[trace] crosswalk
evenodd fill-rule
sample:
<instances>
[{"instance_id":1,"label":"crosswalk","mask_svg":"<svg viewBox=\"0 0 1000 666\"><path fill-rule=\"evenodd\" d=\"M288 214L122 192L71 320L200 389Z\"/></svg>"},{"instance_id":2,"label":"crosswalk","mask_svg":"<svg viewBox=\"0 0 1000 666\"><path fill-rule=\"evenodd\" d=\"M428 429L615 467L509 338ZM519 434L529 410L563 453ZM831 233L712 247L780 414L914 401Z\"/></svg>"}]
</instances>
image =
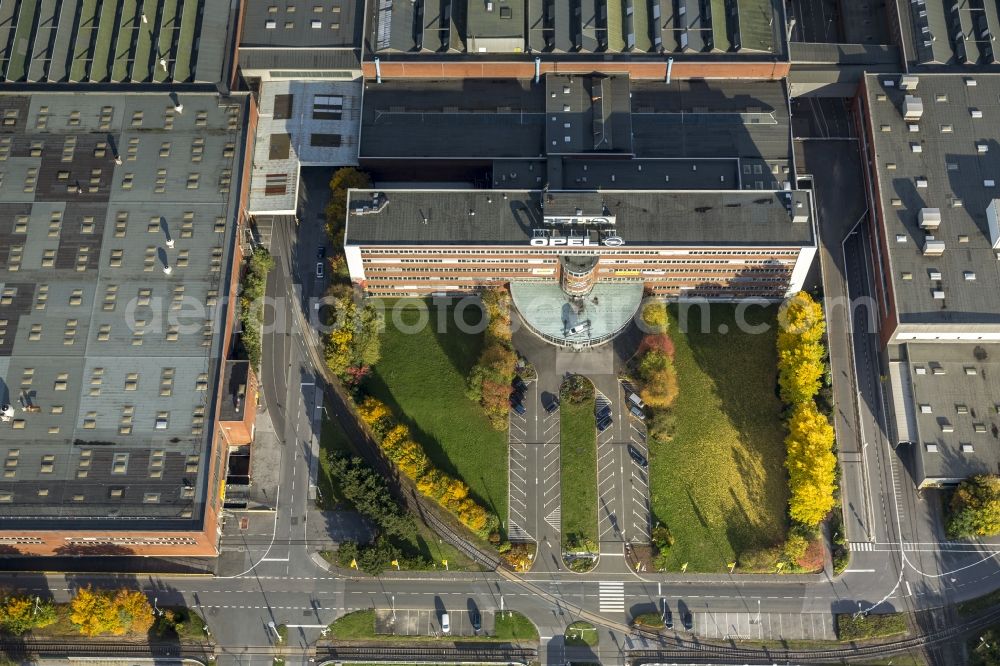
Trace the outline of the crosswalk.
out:
<instances>
[{"instance_id":1,"label":"crosswalk","mask_svg":"<svg viewBox=\"0 0 1000 666\"><path fill-rule=\"evenodd\" d=\"M561 506L557 506L549 515L545 517L545 521L551 528L557 532L561 532Z\"/></svg>"},{"instance_id":2,"label":"crosswalk","mask_svg":"<svg viewBox=\"0 0 1000 666\"><path fill-rule=\"evenodd\" d=\"M849 550L854 551L874 551L874 545L870 542L849 542L848 544Z\"/></svg>"},{"instance_id":3,"label":"crosswalk","mask_svg":"<svg viewBox=\"0 0 1000 666\"><path fill-rule=\"evenodd\" d=\"M599 584L599 607L601 612L624 612L625 608L624 595L624 582L602 581Z\"/></svg>"}]
</instances>

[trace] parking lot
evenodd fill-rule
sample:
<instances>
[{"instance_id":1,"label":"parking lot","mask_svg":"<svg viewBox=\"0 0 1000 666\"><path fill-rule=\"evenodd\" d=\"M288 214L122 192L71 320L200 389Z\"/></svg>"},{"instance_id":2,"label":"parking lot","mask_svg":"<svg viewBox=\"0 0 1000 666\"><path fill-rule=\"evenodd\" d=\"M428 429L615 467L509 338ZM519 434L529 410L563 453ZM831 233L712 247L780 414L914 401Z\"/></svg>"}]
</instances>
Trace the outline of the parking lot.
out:
<instances>
[{"instance_id":1,"label":"parking lot","mask_svg":"<svg viewBox=\"0 0 1000 666\"><path fill-rule=\"evenodd\" d=\"M441 625L441 611L433 609L390 609L376 609L375 632L381 634L404 636L443 636ZM479 632L474 629L470 620L470 611L466 609L448 611L450 630L447 635L469 637L479 635L490 635L495 631L494 614L493 610L475 611L480 613L481 628Z\"/></svg>"},{"instance_id":2,"label":"parking lot","mask_svg":"<svg viewBox=\"0 0 1000 666\"><path fill-rule=\"evenodd\" d=\"M598 412L605 406L610 406L614 420L613 425L597 435L599 540L602 555L622 555L622 543L648 543L650 539L650 519L647 469L634 460L629 451L630 444L643 459L649 460L645 439L645 428L641 420L630 414L625 404L626 394L615 377L594 381L599 386L596 408Z\"/></svg>"},{"instance_id":3,"label":"parking lot","mask_svg":"<svg viewBox=\"0 0 1000 666\"><path fill-rule=\"evenodd\" d=\"M540 387L537 381L527 381L523 400L524 414L511 408L509 419L509 503L508 534L511 541L530 541L543 542L547 539L558 545L561 518L560 487L559 410L557 405L549 412L544 406L552 404L555 394Z\"/></svg>"}]
</instances>

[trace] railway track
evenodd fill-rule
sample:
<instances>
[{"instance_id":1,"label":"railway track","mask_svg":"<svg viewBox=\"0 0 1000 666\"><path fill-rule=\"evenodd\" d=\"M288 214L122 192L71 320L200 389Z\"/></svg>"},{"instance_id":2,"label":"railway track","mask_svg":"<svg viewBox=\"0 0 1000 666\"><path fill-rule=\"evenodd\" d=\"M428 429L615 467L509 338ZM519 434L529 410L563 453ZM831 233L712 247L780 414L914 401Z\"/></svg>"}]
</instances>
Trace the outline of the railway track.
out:
<instances>
[{"instance_id":1,"label":"railway track","mask_svg":"<svg viewBox=\"0 0 1000 666\"><path fill-rule=\"evenodd\" d=\"M207 647L199 645L186 645L166 643L134 643L119 641L94 639L80 640L47 640L2 638L0 642L0 654L12 657L22 656L51 657L82 656L125 657L171 657L175 658L184 657L204 658L211 654Z\"/></svg>"},{"instance_id":2,"label":"railway track","mask_svg":"<svg viewBox=\"0 0 1000 666\"><path fill-rule=\"evenodd\" d=\"M826 649L800 650L775 648L756 648L693 642L680 639L671 640L657 649L630 650L628 654L629 662L636 666L665 662L674 662L681 659L697 663L723 663L760 664L846 662L896 654L954 640L968 633L988 627L1000 620L1000 606L991 611L965 624L914 637L870 645L837 647ZM639 635L656 640L664 641L664 637L650 632L639 631Z\"/></svg>"},{"instance_id":3,"label":"railway track","mask_svg":"<svg viewBox=\"0 0 1000 666\"><path fill-rule=\"evenodd\" d=\"M538 649L509 646L468 645L452 647L421 646L338 646L322 647L317 650L317 659L357 660L370 662L385 661L449 662L447 661L514 663L525 664L538 659Z\"/></svg>"}]
</instances>

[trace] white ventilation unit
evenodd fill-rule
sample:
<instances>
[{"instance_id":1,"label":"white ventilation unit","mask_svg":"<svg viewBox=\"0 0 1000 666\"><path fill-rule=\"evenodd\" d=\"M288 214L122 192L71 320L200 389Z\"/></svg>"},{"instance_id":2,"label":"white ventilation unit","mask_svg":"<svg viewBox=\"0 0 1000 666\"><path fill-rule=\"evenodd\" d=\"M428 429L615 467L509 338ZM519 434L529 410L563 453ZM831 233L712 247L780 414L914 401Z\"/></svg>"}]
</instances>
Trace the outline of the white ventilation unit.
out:
<instances>
[{"instance_id":1,"label":"white ventilation unit","mask_svg":"<svg viewBox=\"0 0 1000 666\"><path fill-rule=\"evenodd\" d=\"M920 227L925 230L934 230L938 229L941 223L941 213L939 208L923 208L919 210L918 218Z\"/></svg>"},{"instance_id":2,"label":"white ventilation unit","mask_svg":"<svg viewBox=\"0 0 1000 666\"><path fill-rule=\"evenodd\" d=\"M944 254L945 248L945 241L937 239L933 236L929 235L924 239L923 256L940 256Z\"/></svg>"},{"instance_id":3,"label":"white ventilation unit","mask_svg":"<svg viewBox=\"0 0 1000 666\"><path fill-rule=\"evenodd\" d=\"M899 88L903 90L916 90L919 82L919 77L914 75L904 75L900 77Z\"/></svg>"},{"instance_id":4,"label":"white ventilation unit","mask_svg":"<svg viewBox=\"0 0 1000 666\"><path fill-rule=\"evenodd\" d=\"M904 104L903 108L904 114L904 119L908 121L913 120L919 120L923 114L923 106L922 101L920 98L913 95L906 95L904 99Z\"/></svg>"}]
</instances>

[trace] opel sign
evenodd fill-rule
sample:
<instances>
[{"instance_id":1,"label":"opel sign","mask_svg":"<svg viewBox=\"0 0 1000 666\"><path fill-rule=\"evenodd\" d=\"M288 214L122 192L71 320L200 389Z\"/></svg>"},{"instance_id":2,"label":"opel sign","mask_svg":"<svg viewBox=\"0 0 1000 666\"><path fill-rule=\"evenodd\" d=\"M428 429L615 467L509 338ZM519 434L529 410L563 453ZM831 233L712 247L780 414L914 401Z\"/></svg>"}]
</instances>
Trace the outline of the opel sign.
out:
<instances>
[{"instance_id":1,"label":"opel sign","mask_svg":"<svg viewBox=\"0 0 1000 666\"><path fill-rule=\"evenodd\" d=\"M533 238L529 241L532 246L546 247L597 247L601 246L610 247L619 247L625 244L624 240L617 236L610 236L604 238L597 242L593 241L588 237L541 237Z\"/></svg>"}]
</instances>

